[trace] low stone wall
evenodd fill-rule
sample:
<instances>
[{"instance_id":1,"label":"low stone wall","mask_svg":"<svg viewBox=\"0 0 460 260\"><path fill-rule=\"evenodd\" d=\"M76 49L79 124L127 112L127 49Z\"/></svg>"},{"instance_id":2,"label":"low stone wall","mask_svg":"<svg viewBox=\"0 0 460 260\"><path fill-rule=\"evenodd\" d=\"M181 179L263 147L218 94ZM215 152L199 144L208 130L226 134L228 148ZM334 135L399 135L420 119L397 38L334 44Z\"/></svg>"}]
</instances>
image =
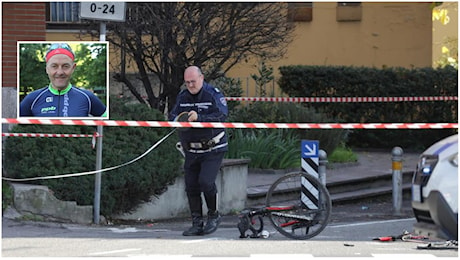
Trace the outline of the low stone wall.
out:
<instances>
[{"instance_id":1,"label":"low stone wall","mask_svg":"<svg viewBox=\"0 0 460 260\"><path fill-rule=\"evenodd\" d=\"M223 161L221 169L217 177L216 182L218 193L218 204L219 210L222 214L226 214L244 209L246 203L247 191L247 181L249 160L237 159L228 159ZM187 198L185 191L184 177L176 178L175 183L168 187L167 191L157 198L153 198L150 202L140 205L138 209L134 212L113 217L116 219L129 220L156 220L169 219L177 217L186 217L190 216ZM203 205L203 212L206 214L207 210L204 202Z\"/></svg>"},{"instance_id":2,"label":"low stone wall","mask_svg":"<svg viewBox=\"0 0 460 260\"><path fill-rule=\"evenodd\" d=\"M93 222L93 206L80 206L73 202L58 200L49 190L46 186L22 184L12 184L14 196L14 208L21 214L32 214L42 216L47 219L68 222L84 224L89 224ZM249 160L235 159L224 160L216 181L219 194L218 200L220 213L226 214L244 209L246 203L248 167ZM158 197L153 197L151 201L140 205L137 210L129 214L125 214L113 217L116 219L129 220L158 220L189 216L188 202L185 192L184 179L181 177L176 179L175 184L169 186L166 192ZM206 209L204 205L204 213Z\"/></svg>"},{"instance_id":3,"label":"low stone wall","mask_svg":"<svg viewBox=\"0 0 460 260\"><path fill-rule=\"evenodd\" d=\"M39 185L17 184L12 184L13 191L14 195L13 200L14 206L17 211L22 214L29 214L40 215L47 219L68 222L86 224L92 223L93 215L93 206L80 206L75 203L77 202L58 200L50 191L46 186Z\"/></svg>"}]
</instances>

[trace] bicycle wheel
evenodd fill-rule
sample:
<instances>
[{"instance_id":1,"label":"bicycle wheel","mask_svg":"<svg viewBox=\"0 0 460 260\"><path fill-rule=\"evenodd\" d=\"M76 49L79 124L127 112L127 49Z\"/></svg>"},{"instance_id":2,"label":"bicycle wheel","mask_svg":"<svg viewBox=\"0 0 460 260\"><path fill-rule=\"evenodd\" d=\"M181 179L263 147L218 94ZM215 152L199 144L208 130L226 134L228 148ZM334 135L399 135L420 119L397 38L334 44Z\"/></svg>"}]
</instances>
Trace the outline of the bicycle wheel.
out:
<instances>
[{"instance_id":1,"label":"bicycle wheel","mask_svg":"<svg viewBox=\"0 0 460 260\"><path fill-rule=\"evenodd\" d=\"M332 204L329 193L325 186L316 178L304 172L289 173L281 177L272 184L267 194L266 201L266 205L268 212L268 216L275 229L286 237L296 239L309 239L319 234L325 228L329 221Z\"/></svg>"}]
</instances>

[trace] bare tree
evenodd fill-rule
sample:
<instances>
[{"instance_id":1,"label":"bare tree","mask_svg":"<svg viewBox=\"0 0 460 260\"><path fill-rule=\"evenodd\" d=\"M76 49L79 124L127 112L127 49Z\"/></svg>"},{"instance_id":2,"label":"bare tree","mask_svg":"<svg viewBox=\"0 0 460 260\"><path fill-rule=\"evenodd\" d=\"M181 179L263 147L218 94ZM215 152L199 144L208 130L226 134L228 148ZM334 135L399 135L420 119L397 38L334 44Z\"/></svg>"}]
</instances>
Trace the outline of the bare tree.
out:
<instances>
[{"instance_id":1,"label":"bare tree","mask_svg":"<svg viewBox=\"0 0 460 260\"><path fill-rule=\"evenodd\" d=\"M206 74L207 80L215 79L223 75L235 65L251 57L261 58L265 60L275 60L280 58L284 55L287 46L292 40L293 23L287 21L287 3L270 3L230 2L214 3L192 2L141 2L137 3L127 2L127 21L123 23L108 23L109 32L106 39L121 50L122 55L120 65L115 76L116 80L125 84L139 101L145 103L131 81L127 78L124 68L130 61L136 64L139 78L142 82L148 97L147 102L151 107L164 111L165 107L171 108L183 82L183 72L188 65L196 65L202 67ZM155 96L149 75L155 75L159 81L159 95Z\"/></svg>"}]
</instances>

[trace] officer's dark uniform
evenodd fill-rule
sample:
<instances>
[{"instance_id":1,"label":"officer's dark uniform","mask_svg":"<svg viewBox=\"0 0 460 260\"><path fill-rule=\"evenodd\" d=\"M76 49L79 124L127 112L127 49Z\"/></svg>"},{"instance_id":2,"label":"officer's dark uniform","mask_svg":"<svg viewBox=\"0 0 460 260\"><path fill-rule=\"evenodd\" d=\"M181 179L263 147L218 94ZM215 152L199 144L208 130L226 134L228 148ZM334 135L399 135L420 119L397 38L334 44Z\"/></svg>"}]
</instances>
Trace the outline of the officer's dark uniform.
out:
<instances>
[{"instance_id":1,"label":"officer's dark uniform","mask_svg":"<svg viewBox=\"0 0 460 260\"><path fill-rule=\"evenodd\" d=\"M184 235L197 235L211 233L215 231L220 221L217 205L218 200L217 195L217 188L215 182L218 173L225 153L228 149L227 137L224 128L180 128L179 135L180 141L185 153L185 164L184 162L186 192L193 221L193 225L191 229L184 232ZM224 122L228 115L228 107L224 96L218 89L203 81L203 86L197 94L193 95L188 90L184 90L179 93L175 106L170 114L170 121L182 112L196 111L198 115L197 122ZM203 230L203 222L201 193L203 193L208 210L208 221Z\"/></svg>"}]
</instances>

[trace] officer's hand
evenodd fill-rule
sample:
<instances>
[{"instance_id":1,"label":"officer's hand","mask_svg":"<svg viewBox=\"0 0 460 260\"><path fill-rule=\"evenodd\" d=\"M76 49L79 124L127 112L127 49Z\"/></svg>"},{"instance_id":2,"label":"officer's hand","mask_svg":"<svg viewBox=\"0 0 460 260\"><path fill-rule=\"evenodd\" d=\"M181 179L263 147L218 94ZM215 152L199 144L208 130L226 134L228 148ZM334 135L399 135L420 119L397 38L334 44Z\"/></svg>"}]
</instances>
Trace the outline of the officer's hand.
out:
<instances>
[{"instance_id":1,"label":"officer's hand","mask_svg":"<svg viewBox=\"0 0 460 260\"><path fill-rule=\"evenodd\" d=\"M188 121L190 122L197 121L198 117L198 116L197 112L192 110L192 112L191 110L188 114L189 116Z\"/></svg>"}]
</instances>

